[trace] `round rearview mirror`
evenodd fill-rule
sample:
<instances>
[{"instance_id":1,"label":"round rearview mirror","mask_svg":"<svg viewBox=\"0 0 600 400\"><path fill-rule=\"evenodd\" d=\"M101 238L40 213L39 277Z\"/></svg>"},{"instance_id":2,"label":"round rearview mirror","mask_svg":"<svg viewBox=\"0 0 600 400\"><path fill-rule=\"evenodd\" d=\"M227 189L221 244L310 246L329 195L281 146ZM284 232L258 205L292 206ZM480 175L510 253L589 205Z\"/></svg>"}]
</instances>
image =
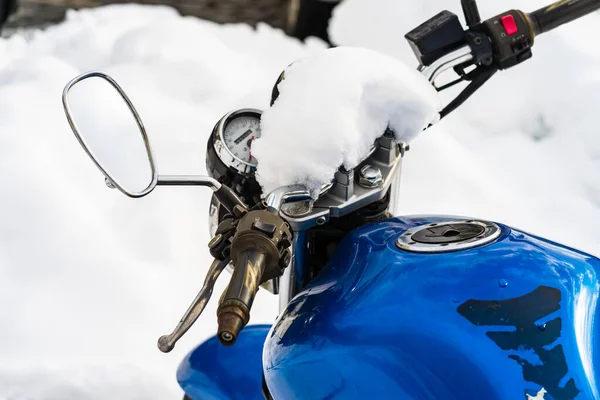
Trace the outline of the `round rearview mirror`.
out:
<instances>
[{"instance_id":1,"label":"round rearview mirror","mask_svg":"<svg viewBox=\"0 0 600 400\"><path fill-rule=\"evenodd\" d=\"M86 152L105 176L109 186L115 187L130 197L141 197L151 192L157 184L158 176L150 144L143 124L133 105L122 89L111 77L99 72L90 72L77 77L67 84L63 92L62 101L68 121L76 137Z\"/></svg>"}]
</instances>

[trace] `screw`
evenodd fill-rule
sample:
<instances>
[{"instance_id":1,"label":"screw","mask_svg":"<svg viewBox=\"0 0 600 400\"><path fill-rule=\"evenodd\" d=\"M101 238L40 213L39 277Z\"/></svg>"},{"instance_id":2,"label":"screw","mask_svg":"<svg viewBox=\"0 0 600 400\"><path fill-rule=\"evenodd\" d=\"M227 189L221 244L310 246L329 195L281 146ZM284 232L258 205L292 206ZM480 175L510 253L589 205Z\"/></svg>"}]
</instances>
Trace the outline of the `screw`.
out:
<instances>
[{"instance_id":1,"label":"screw","mask_svg":"<svg viewBox=\"0 0 600 400\"><path fill-rule=\"evenodd\" d=\"M323 216L317 218L316 223L318 225L322 225L326 223L326 218Z\"/></svg>"},{"instance_id":2,"label":"screw","mask_svg":"<svg viewBox=\"0 0 600 400\"><path fill-rule=\"evenodd\" d=\"M112 181L107 177L105 177L105 183L107 187L111 189L115 189L116 187Z\"/></svg>"},{"instance_id":3,"label":"screw","mask_svg":"<svg viewBox=\"0 0 600 400\"><path fill-rule=\"evenodd\" d=\"M481 37L475 37L473 40L475 45L479 45L483 42L482 41Z\"/></svg>"}]
</instances>

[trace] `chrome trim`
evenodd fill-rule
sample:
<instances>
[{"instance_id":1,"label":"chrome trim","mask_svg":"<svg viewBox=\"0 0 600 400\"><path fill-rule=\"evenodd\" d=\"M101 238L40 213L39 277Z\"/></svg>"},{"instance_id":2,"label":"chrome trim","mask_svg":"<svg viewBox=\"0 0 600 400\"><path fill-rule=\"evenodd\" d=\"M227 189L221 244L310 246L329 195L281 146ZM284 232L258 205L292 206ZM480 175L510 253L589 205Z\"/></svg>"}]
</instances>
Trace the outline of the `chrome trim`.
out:
<instances>
[{"instance_id":1,"label":"chrome trim","mask_svg":"<svg viewBox=\"0 0 600 400\"><path fill-rule=\"evenodd\" d=\"M305 186L301 185L288 185L276 189L269 194L266 198L266 203L268 208L276 211L280 211L281 207L284 203L308 200L312 200L312 196Z\"/></svg>"},{"instance_id":2,"label":"chrome trim","mask_svg":"<svg viewBox=\"0 0 600 400\"><path fill-rule=\"evenodd\" d=\"M215 179L207 176L197 175L162 175L158 176L157 185L170 186L201 186L208 187L215 191L219 190L223 186Z\"/></svg>"},{"instance_id":3,"label":"chrome trim","mask_svg":"<svg viewBox=\"0 0 600 400\"><path fill-rule=\"evenodd\" d=\"M281 211L281 206L286 203L299 202L299 201L314 200L309 190L303 185L287 185L276 189L267 195L265 201L269 209L276 211ZM335 180L322 186L317 196L319 198L329 192L335 184Z\"/></svg>"},{"instance_id":4,"label":"chrome trim","mask_svg":"<svg viewBox=\"0 0 600 400\"><path fill-rule=\"evenodd\" d=\"M469 46L465 46L456 50L441 57L435 61L429 66L419 66L418 71L422 73L429 82L433 84L435 80L440 74L449 69L474 59L472 52Z\"/></svg>"},{"instance_id":5,"label":"chrome trim","mask_svg":"<svg viewBox=\"0 0 600 400\"><path fill-rule=\"evenodd\" d=\"M156 187L158 180L158 174L150 142L148 138L147 133L140 116L130 100L124 91L113 78L108 75L98 71L91 71L80 75L69 81L63 90L62 97L63 107L69 124L73 132L83 149L105 176L119 191L128 196L134 198L142 197L150 193ZM123 188L109 172L104 169L84 140L79 131L77 125L71 115L71 110L67 99L70 89L79 82L92 77L97 77L103 79L116 89L119 94L126 103L136 121L144 142L148 159L151 165L152 179L150 183L144 190L137 192L130 192Z\"/></svg>"},{"instance_id":6,"label":"chrome trim","mask_svg":"<svg viewBox=\"0 0 600 400\"><path fill-rule=\"evenodd\" d=\"M501 230L499 226L492 222L478 220L464 219L422 225L412 228L406 231L399 237L395 241L397 247L406 251L420 253L443 253L461 250L466 250L472 248L481 246L495 241L501 235ZM426 243L421 243L413 241L413 235L424 230L436 227L442 227L447 225L460 224L466 223L477 225L485 229L483 233L473 238L452 243L441 243L436 244Z\"/></svg>"},{"instance_id":7,"label":"chrome trim","mask_svg":"<svg viewBox=\"0 0 600 400\"><path fill-rule=\"evenodd\" d=\"M279 311L281 313L293 298L304 287L306 276L306 271L305 258L307 242L306 239L306 231L294 232L294 237L292 245L292 257L289 266L284 270L284 274L280 278L279 297Z\"/></svg>"},{"instance_id":8,"label":"chrome trim","mask_svg":"<svg viewBox=\"0 0 600 400\"><path fill-rule=\"evenodd\" d=\"M219 120L215 129L213 141L212 145L218 157L227 167L235 170L242 174L251 174L256 168L257 166L240 159L232 153L225 143L224 138L224 130L228 123L234 119L244 114L251 114L258 119L260 124L260 119L262 115L262 111L258 109L247 108L231 111Z\"/></svg>"}]
</instances>

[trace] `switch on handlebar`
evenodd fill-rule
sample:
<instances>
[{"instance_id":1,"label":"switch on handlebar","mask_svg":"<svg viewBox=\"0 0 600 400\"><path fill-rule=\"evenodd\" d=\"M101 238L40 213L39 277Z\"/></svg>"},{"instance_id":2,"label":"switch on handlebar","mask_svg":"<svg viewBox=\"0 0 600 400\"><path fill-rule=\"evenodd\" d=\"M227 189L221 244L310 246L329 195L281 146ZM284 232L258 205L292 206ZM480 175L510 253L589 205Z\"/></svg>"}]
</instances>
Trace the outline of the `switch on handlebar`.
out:
<instances>
[{"instance_id":1,"label":"switch on handlebar","mask_svg":"<svg viewBox=\"0 0 600 400\"><path fill-rule=\"evenodd\" d=\"M493 45L493 53L494 64L501 70L509 68L518 64L532 57L532 53L531 48L534 42L534 33L528 18L526 14L518 10L511 10L483 22L482 26L485 32L489 37Z\"/></svg>"}]
</instances>

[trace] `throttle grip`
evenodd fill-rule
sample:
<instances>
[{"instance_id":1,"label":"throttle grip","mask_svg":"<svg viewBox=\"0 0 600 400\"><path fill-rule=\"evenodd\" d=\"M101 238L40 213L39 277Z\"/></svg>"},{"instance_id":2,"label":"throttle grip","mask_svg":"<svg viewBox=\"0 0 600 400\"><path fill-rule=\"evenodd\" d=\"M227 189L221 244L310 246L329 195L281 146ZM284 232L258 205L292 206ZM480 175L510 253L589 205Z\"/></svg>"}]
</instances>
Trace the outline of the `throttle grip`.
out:
<instances>
[{"instance_id":1,"label":"throttle grip","mask_svg":"<svg viewBox=\"0 0 600 400\"><path fill-rule=\"evenodd\" d=\"M292 235L289 225L277 215L266 210L256 210L245 213L239 220L230 248L231 259L235 268L230 282L222 297L217 311L218 323L217 336L222 345L229 346L234 344L239 333L249 321L251 308L260 284L277 277L282 274L290 259L290 250Z\"/></svg>"},{"instance_id":2,"label":"throttle grip","mask_svg":"<svg viewBox=\"0 0 600 400\"><path fill-rule=\"evenodd\" d=\"M217 311L218 321L218 330L217 335L221 343L225 345L233 345L240 332L248 322L250 317L250 310L259 287L265 269L267 258L265 254L255 249L248 249L243 251L239 254L231 280L223 296L223 300L219 306Z\"/></svg>"},{"instance_id":3,"label":"throttle grip","mask_svg":"<svg viewBox=\"0 0 600 400\"><path fill-rule=\"evenodd\" d=\"M535 36L547 32L559 26L577 19L599 9L600 9L600 0L561 0L528 14Z\"/></svg>"}]
</instances>

